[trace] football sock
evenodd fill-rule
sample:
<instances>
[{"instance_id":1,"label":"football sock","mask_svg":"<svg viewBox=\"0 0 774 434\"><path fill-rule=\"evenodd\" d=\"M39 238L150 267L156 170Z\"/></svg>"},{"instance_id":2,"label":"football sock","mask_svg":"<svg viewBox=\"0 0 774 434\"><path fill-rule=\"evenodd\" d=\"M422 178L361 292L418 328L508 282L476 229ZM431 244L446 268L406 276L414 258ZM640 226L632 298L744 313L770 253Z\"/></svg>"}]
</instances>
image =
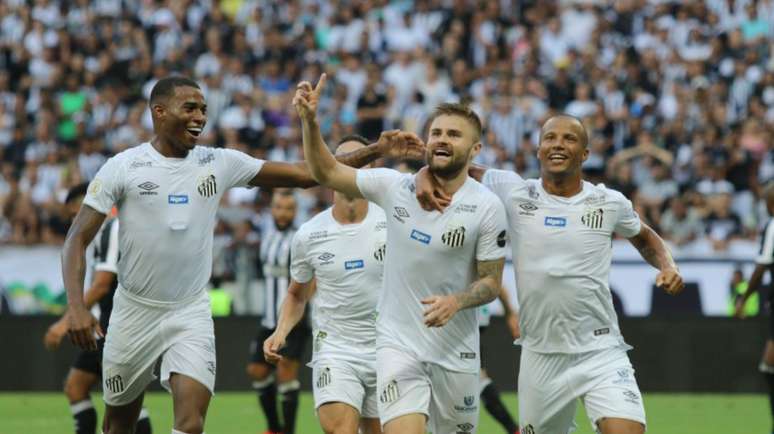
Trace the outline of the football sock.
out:
<instances>
[{"instance_id":1,"label":"football sock","mask_svg":"<svg viewBox=\"0 0 774 434\"><path fill-rule=\"evenodd\" d=\"M152 429L148 411L145 407L143 407L138 418L135 430L135 434L152 434Z\"/></svg>"},{"instance_id":2,"label":"football sock","mask_svg":"<svg viewBox=\"0 0 774 434\"><path fill-rule=\"evenodd\" d=\"M280 394L280 400L282 404L283 419L284 427L283 434L295 434L295 429L296 417L299 401L299 394L300 384L298 380L289 381L289 382L278 384L278 390Z\"/></svg>"},{"instance_id":3,"label":"football sock","mask_svg":"<svg viewBox=\"0 0 774 434\"><path fill-rule=\"evenodd\" d=\"M269 431L276 432L282 431L277 410L277 387L276 387L274 374L261 381L254 381L252 385L257 392L259 401L267 420Z\"/></svg>"},{"instance_id":4,"label":"football sock","mask_svg":"<svg viewBox=\"0 0 774 434\"><path fill-rule=\"evenodd\" d=\"M499 391L492 382L485 386L481 394L481 398L486 409L505 429L509 433L515 433L518 429L517 425L505 407L500 397Z\"/></svg>"},{"instance_id":5,"label":"football sock","mask_svg":"<svg viewBox=\"0 0 774 434\"><path fill-rule=\"evenodd\" d=\"M91 401L87 399L71 404L70 409L74 420L75 434L93 434L96 432L97 418L97 414Z\"/></svg>"}]
</instances>

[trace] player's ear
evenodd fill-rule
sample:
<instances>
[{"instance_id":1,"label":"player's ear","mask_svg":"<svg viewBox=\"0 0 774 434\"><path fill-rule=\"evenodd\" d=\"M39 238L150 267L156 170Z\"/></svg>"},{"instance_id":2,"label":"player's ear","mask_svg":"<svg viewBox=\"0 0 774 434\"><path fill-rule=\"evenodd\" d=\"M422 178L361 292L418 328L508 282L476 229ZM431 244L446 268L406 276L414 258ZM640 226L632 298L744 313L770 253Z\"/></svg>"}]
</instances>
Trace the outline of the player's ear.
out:
<instances>
[{"instance_id":1,"label":"player's ear","mask_svg":"<svg viewBox=\"0 0 774 434\"><path fill-rule=\"evenodd\" d=\"M471 161L479 154L482 148L482 144L479 140L478 142L474 143L471 150L469 158L470 162Z\"/></svg>"},{"instance_id":2,"label":"player's ear","mask_svg":"<svg viewBox=\"0 0 774 434\"><path fill-rule=\"evenodd\" d=\"M152 117L156 119L162 119L165 117L166 111L166 107L162 104L159 102L155 102L151 104L151 109Z\"/></svg>"}]
</instances>

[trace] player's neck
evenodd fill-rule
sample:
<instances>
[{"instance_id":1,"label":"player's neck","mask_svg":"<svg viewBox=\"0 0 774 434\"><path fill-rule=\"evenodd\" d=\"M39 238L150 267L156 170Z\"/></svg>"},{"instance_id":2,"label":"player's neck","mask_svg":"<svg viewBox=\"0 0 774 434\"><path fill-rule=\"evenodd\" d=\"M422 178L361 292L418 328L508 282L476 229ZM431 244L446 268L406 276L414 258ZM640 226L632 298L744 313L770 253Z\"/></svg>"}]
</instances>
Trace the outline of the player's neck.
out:
<instances>
[{"instance_id":1,"label":"player's neck","mask_svg":"<svg viewBox=\"0 0 774 434\"><path fill-rule=\"evenodd\" d=\"M334 201L334 205L332 210L332 214L335 220L340 224L354 224L362 222L368 214L368 202L364 200L360 201L361 200L350 202L342 200Z\"/></svg>"},{"instance_id":2,"label":"player's neck","mask_svg":"<svg viewBox=\"0 0 774 434\"><path fill-rule=\"evenodd\" d=\"M165 140L158 136L155 136L150 142L152 147L161 155L166 158L186 158L189 150L183 150L176 148L169 142Z\"/></svg>"},{"instance_id":3,"label":"player's neck","mask_svg":"<svg viewBox=\"0 0 774 434\"><path fill-rule=\"evenodd\" d=\"M582 191L582 178L578 175L561 176L546 174L544 173L541 179L543 189L549 194L562 197L570 197L574 196Z\"/></svg>"},{"instance_id":4,"label":"player's neck","mask_svg":"<svg viewBox=\"0 0 774 434\"><path fill-rule=\"evenodd\" d=\"M464 184L468 177L468 166L466 165L460 172L452 177L445 177L439 176L431 171L431 173L437 184L443 192L450 196L457 192Z\"/></svg>"}]
</instances>

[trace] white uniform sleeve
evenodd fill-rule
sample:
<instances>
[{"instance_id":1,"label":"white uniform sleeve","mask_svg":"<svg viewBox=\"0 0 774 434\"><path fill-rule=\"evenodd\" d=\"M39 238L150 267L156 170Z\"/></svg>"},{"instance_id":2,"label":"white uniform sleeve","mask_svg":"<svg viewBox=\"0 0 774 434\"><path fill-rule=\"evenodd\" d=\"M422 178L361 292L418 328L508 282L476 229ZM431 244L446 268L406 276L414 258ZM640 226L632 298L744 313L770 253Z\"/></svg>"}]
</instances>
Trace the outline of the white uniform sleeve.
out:
<instances>
[{"instance_id":1,"label":"white uniform sleeve","mask_svg":"<svg viewBox=\"0 0 774 434\"><path fill-rule=\"evenodd\" d=\"M259 173L264 164L264 160L254 158L242 152L231 149L218 149L219 156L224 159L225 164L226 188L236 187L240 186L245 187L249 186L249 182Z\"/></svg>"},{"instance_id":2,"label":"white uniform sleeve","mask_svg":"<svg viewBox=\"0 0 774 434\"><path fill-rule=\"evenodd\" d=\"M617 201L619 205L618 219L616 222L614 229L615 233L626 238L630 238L639 234L641 230L641 222L638 215L633 208L632 202L620 193L616 191Z\"/></svg>"},{"instance_id":3,"label":"white uniform sleeve","mask_svg":"<svg viewBox=\"0 0 774 434\"><path fill-rule=\"evenodd\" d=\"M123 196L125 189L125 171L122 160L114 156L107 160L105 164L101 167L89 185L88 190L83 203L103 214L108 214L113 206L120 201Z\"/></svg>"},{"instance_id":4,"label":"white uniform sleeve","mask_svg":"<svg viewBox=\"0 0 774 434\"><path fill-rule=\"evenodd\" d=\"M479 235L476 247L476 259L479 261L486 261L499 259L506 257L507 225L506 214L503 204L497 198L493 198L491 204L482 218Z\"/></svg>"},{"instance_id":5,"label":"white uniform sleeve","mask_svg":"<svg viewBox=\"0 0 774 434\"><path fill-rule=\"evenodd\" d=\"M384 168L377 168L373 169L361 169L357 170L356 180L357 186L364 198L378 205L384 209L390 207L385 203L391 188L403 175L396 170Z\"/></svg>"},{"instance_id":6,"label":"white uniform sleeve","mask_svg":"<svg viewBox=\"0 0 774 434\"><path fill-rule=\"evenodd\" d=\"M483 174L482 183L484 185L492 191L503 201L507 200L507 197L514 187L521 185L524 181L518 174L512 171L489 169Z\"/></svg>"},{"instance_id":7,"label":"white uniform sleeve","mask_svg":"<svg viewBox=\"0 0 774 434\"><path fill-rule=\"evenodd\" d=\"M769 265L774 263L774 218L767 223L767 224L765 229L762 234L759 254L756 258L755 263L761 265Z\"/></svg>"},{"instance_id":8,"label":"white uniform sleeve","mask_svg":"<svg viewBox=\"0 0 774 434\"><path fill-rule=\"evenodd\" d=\"M100 254L95 265L95 271L106 271L116 274L118 273L117 264L119 253L118 239L119 223L117 219L113 219L112 222L101 235L99 240L100 246Z\"/></svg>"},{"instance_id":9,"label":"white uniform sleeve","mask_svg":"<svg viewBox=\"0 0 774 434\"><path fill-rule=\"evenodd\" d=\"M305 244L302 239L305 235L301 235L303 231L299 231L294 234L291 246L291 262L290 269L291 277L296 281L303 284L311 281L314 276L314 269L307 259L307 253L305 248Z\"/></svg>"}]
</instances>

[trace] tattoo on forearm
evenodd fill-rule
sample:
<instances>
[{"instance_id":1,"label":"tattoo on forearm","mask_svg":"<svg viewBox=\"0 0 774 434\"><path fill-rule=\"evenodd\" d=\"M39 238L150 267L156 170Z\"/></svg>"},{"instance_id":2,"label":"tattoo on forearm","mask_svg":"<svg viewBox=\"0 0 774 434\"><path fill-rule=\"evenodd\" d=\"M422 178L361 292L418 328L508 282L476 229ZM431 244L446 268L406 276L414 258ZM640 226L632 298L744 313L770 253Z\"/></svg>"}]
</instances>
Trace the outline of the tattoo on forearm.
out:
<instances>
[{"instance_id":1,"label":"tattoo on forearm","mask_svg":"<svg viewBox=\"0 0 774 434\"><path fill-rule=\"evenodd\" d=\"M674 260L663 242L657 234L650 229L647 235L634 237L631 241L635 248L639 251L641 255L649 264L658 269L675 266Z\"/></svg>"},{"instance_id":2,"label":"tattoo on forearm","mask_svg":"<svg viewBox=\"0 0 774 434\"><path fill-rule=\"evenodd\" d=\"M478 273L480 278L475 282L466 290L456 295L458 301L461 309L479 306L490 302L496 298L499 294L504 263L504 258L492 261L479 261L477 265Z\"/></svg>"},{"instance_id":3,"label":"tattoo on forearm","mask_svg":"<svg viewBox=\"0 0 774 434\"><path fill-rule=\"evenodd\" d=\"M358 168L365 166L380 158L380 156L376 149L372 146L369 146L335 157L341 163L351 167Z\"/></svg>"}]
</instances>

